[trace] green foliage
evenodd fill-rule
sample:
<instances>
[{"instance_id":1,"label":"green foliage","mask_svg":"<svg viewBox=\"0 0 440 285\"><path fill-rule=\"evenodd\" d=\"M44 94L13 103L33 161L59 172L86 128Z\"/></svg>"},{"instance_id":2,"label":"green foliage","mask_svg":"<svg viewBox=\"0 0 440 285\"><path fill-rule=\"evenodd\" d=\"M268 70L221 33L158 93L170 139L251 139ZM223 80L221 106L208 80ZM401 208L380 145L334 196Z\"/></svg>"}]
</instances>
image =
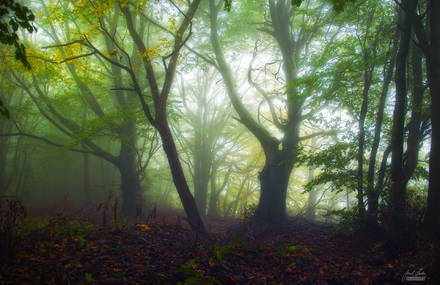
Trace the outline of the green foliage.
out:
<instances>
[{"instance_id":1,"label":"green foliage","mask_svg":"<svg viewBox=\"0 0 440 285\"><path fill-rule=\"evenodd\" d=\"M178 269L178 272L183 274L187 277L186 278L183 282L178 282L175 284L180 285L188 285L211 284L221 284L217 279L211 276L205 276L203 270L199 269L195 259L193 258L194 259L189 259L182 267Z\"/></svg>"},{"instance_id":2,"label":"green foliage","mask_svg":"<svg viewBox=\"0 0 440 285\"><path fill-rule=\"evenodd\" d=\"M353 3L357 0L329 0L329 1L332 5L334 10L337 12L342 12L347 4L349 3ZM303 0L291 0L292 7L293 6L299 7L302 4Z\"/></svg>"},{"instance_id":3,"label":"green foliage","mask_svg":"<svg viewBox=\"0 0 440 285\"><path fill-rule=\"evenodd\" d=\"M30 65L26 57L25 46L19 42L18 32L19 28L24 29L31 33L37 30L32 23L35 19L35 17L32 12L29 8L18 3L13 0L2 0L0 3L0 43L8 45L13 45L15 48L15 55L16 59L22 62L24 66L30 69Z\"/></svg>"},{"instance_id":4,"label":"green foliage","mask_svg":"<svg viewBox=\"0 0 440 285\"><path fill-rule=\"evenodd\" d=\"M240 238L236 236L231 239L229 244L225 246L223 245L215 245L214 248L214 252L216 257L219 262L224 263L225 261L224 256L228 254L229 254L235 250L243 248L246 246L245 242Z\"/></svg>"},{"instance_id":5,"label":"green foliage","mask_svg":"<svg viewBox=\"0 0 440 285\"><path fill-rule=\"evenodd\" d=\"M302 254L308 251L309 250L307 246L305 245L297 244L299 245L285 245L280 248L277 252L277 254L282 256L295 255Z\"/></svg>"},{"instance_id":6,"label":"green foliage","mask_svg":"<svg viewBox=\"0 0 440 285\"><path fill-rule=\"evenodd\" d=\"M361 219L360 219L357 211L357 207L347 210L346 208L339 210L334 210L330 211L331 215L335 216L338 221L338 225L336 229L336 234L341 234L354 230L358 228L363 224Z\"/></svg>"},{"instance_id":7,"label":"green foliage","mask_svg":"<svg viewBox=\"0 0 440 285\"><path fill-rule=\"evenodd\" d=\"M354 143L338 143L329 147L325 150L315 153L305 153L301 150L298 159L299 165L307 165L316 168L320 168L323 170L317 176L305 185L305 192L311 191L315 186L324 184L331 183L331 189L338 193L342 191L346 188L355 189L356 185L356 171L349 167L350 163L356 158L356 149Z\"/></svg>"},{"instance_id":8,"label":"green foliage","mask_svg":"<svg viewBox=\"0 0 440 285\"><path fill-rule=\"evenodd\" d=\"M244 212L244 216L243 218L245 222L249 220L251 218L256 214L256 209L257 211L258 205L256 204L251 204L246 207L245 206Z\"/></svg>"},{"instance_id":9,"label":"green foliage","mask_svg":"<svg viewBox=\"0 0 440 285\"><path fill-rule=\"evenodd\" d=\"M22 220L20 225L20 229L18 237L23 240L33 239L35 245L39 248L43 250L51 247L58 243L61 243L65 241L73 241L80 247L85 246L88 237L93 226L79 221L72 220L68 221L65 217L56 216L51 218L31 218L27 217Z\"/></svg>"},{"instance_id":10,"label":"green foliage","mask_svg":"<svg viewBox=\"0 0 440 285\"><path fill-rule=\"evenodd\" d=\"M224 0L225 4L224 2L224 10L230 12L232 7L232 0Z\"/></svg>"},{"instance_id":11,"label":"green foliage","mask_svg":"<svg viewBox=\"0 0 440 285\"><path fill-rule=\"evenodd\" d=\"M216 245L215 244L214 252L215 250L215 255L218 261L222 263L224 263L224 256L225 254L229 254L231 252L230 248L226 246Z\"/></svg>"},{"instance_id":12,"label":"green foliage","mask_svg":"<svg viewBox=\"0 0 440 285\"><path fill-rule=\"evenodd\" d=\"M427 206L427 202L426 191L423 190L416 187L407 187L407 213L408 219L410 223L416 226L420 224L421 222Z\"/></svg>"}]
</instances>

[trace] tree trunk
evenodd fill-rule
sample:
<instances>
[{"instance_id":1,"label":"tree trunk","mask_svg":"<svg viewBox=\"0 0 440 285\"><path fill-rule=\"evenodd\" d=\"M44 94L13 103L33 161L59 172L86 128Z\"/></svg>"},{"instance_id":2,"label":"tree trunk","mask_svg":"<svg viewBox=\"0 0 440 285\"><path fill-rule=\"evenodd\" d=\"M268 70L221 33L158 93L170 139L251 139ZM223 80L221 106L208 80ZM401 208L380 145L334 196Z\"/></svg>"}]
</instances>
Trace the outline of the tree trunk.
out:
<instances>
[{"instance_id":1,"label":"tree trunk","mask_svg":"<svg viewBox=\"0 0 440 285\"><path fill-rule=\"evenodd\" d=\"M122 126L120 131L121 147L117 165L120 172L121 179L122 203L121 214L130 218L136 217L136 205L140 198L141 191L139 179L137 171L136 134L136 126L134 120L128 118L124 126Z\"/></svg>"},{"instance_id":2,"label":"tree trunk","mask_svg":"<svg viewBox=\"0 0 440 285\"><path fill-rule=\"evenodd\" d=\"M384 75L384 79L383 83L380 97L378 105L378 110L375 123L374 137L372 145L370 154L368 171L367 184L368 213L369 218L372 222L376 223L377 217L378 201L379 193L374 185L377 153L379 146L386 100L389 88L394 70L395 62L395 53L397 45L397 41L392 41L394 42L389 53L390 55L390 62L387 68L385 65L383 71Z\"/></svg>"},{"instance_id":3,"label":"tree trunk","mask_svg":"<svg viewBox=\"0 0 440 285\"><path fill-rule=\"evenodd\" d=\"M174 183L178 192L180 198L189 222L192 229L201 234L207 234L204 224L202 220L194 198L191 193L189 187L185 178L182 166L178 156L177 150L174 141L167 119L161 111L162 117L157 122L156 127L162 139L162 145L167 157L169 164Z\"/></svg>"},{"instance_id":4,"label":"tree trunk","mask_svg":"<svg viewBox=\"0 0 440 285\"><path fill-rule=\"evenodd\" d=\"M407 149L405 153L404 166L405 181L408 182L417 167L420 144L423 135L422 122L422 108L424 93L423 79L422 62L422 53L418 46L414 44L412 46L412 64L413 82L411 114L411 118L408 125Z\"/></svg>"},{"instance_id":5,"label":"tree trunk","mask_svg":"<svg viewBox=\"0 0 440 285\"><path fill-rule=\"evenodd\" d=\"M219 193L218 193L216 185L217 168L218 170L217 164L214 164L211 171L211 175L210 180L211 180L210 185L210 195L208 207L208 216L213 217L217 217L218 215L218 205L217 207Z\"/></svg>"},{"instance_id":6,"label":"tree trunk","mask_svg":"<svg viewBox=\"0 0 440 285\"><path fill-rule=\"evenodd\" d=\"M267 159L263 169L260 173L259 176L261 187L261 191L258 205L255 216L255 222L281 222L287 219L286 206L286 198L289 179L293 166L292 162L294 158L291 151L285 150L272 150L272 154L266 155Z\"/></svg>"},{"instance_id":7,"label":"tree trunk","mask_svg":"<svg viewBox=\"0 0 440 285\"><path fill-rule=\"evenodd\" d=\"M7 171L7 157L9 145L9 137L1 137L0 140L0 196L5 195L8 189L7 176L6 169ZM0 117L0 132L3 133L9 133L11 128L10 125L10 121L2 117Z\"/></svg>"},{"instance_id":8,"label":"tree trunk","mask_svg":"<svg viewBox=\"0 0 440 285\"><path fill-rule=\"evenodd\" d=\"M401 243L405 237L406 219L406 183L403 167L404 124L406 111L407 97L407 83L406 79L407 73L406 67L409 48L412 24L410 14L414 11L416 2L412 0L403 0L400 12L399 24L400 34L400 41L399 48L396 59L396 73L395 77L396 87L396 95L395 108L393 114L392 136L391 140L392 154L391 172L390 215L390 235L391 241L397 245Z\"/></svg>"},{"instance_id":9,"label":"tree trunk","mask_svg":"<svg viewBox=\"0 0 440 285\"><path fill-rule=\"evenodd\" d=\"M365 210L364 202L363 179L363 166L364 154L365 132L365 121L367 113L368 101L368 95L371 84L372 78L372 71L366 62L366 69L364 72L364 85L362 97L362 102L359 121L358 148L357 161L358 165L357 174L357 191L358 209L358 213L361 218L364 214ZM368 62L367 56L365 59Z\"/></svg>"},{"instance_id":10,"label":"tree trunk","mask_svg":"<svg viewBox=\"0 0 440 285\"><path fill-rule=\"evenodd\" d=\"M315 213L317 197L318 192L316 188L313 188L309 193L307 204L307 208L306 213L305 215L307 219L314 221L315 219ZM308 182L310 182L314 177L314 170L313 168L309 168L308 173Z\"/></svg>"},{"instance_id":11,"label":"tree trunk","mask_svg":"<svg viewBox=\"0 0 440 285\"><path fill-rule=\"evenodd\" d=\"M218 195L215 183L215 173L213 173L211 177L210 197L209 199L208 210L208 216L211 217L217 217L218 215L218 205L217 207L218 201Z\"/></svg>"},{"instance_id":12,"label":"tree trunk","mask_svg":"<svg viewBox=\"0 0 440 285\"><path fill-rule=\"evenodd\" d=\"M208 146L206 145L207 141L205 137L202 137L201 130L195 130L199 135L195 137L194 162L194 198L200 213L202 216L206 216L207 192L208 192L209 176L212 160L210 157L209 149L207 149Z\"/></svg>"},{"instance_id":13,"label":"tree trunk","mask_svg":"<svg viewBox=\"0 0 440 285\"><path fill-rule=\"evenodd\" d=\"M83 183L84 203L86 203L90 202L90 191L89 187L90 183L90 177L89 158L89 154L85 153L83 155Z\"/></svg>"},{"instance_id":14,"label":"tree trunk","mask_svg":"<svg viewBox=\"0 0 440 285\"><path fill-rule=\"evenodd\" d=\"M429 1L430 12L429 10L430 44L429 54L427 57L427 68L428 80L431 96L431 117L432 127L431 148L429 164L429 183L427 203L427 209L424 220L424 227L427 234L440 241L440 179L439 175L440 171L440 111L440 48L440 1L436 0Z\"/></svg>"}]
</instances>

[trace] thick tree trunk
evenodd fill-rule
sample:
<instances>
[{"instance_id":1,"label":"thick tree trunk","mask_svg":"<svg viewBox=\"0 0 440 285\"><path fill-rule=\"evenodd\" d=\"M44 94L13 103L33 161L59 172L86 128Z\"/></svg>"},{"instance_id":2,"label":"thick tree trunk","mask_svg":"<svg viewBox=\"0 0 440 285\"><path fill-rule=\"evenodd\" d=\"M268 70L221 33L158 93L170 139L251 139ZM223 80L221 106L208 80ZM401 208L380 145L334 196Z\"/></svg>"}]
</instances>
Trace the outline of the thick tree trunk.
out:
<instances>
[{"instance_id":1,"label":"thick tree trunk","mask_svg":"<svg viewBox=\"0 0 440 285\"><path fill-rule=\"evenodd\" d=\"M391 241L397 245L405 238L406 218L406 182L403 167L404 126L407 100L407 80L406 82L407 71L406 67L409 50L412 23L410 15L415 8L415 1L411 0L403 0L400 12L399 26L400 32L400 41L398 53L396 59L396 73L395 77L396 87L396 95L395 108L393 114L393 119L391 145L392 149L390 211L390 235Z\"/></svg>"},{"instance_id":2,"label":"thick tree trunk","mask_svg":"<svg viewBox=\"0 0 440 285\"><path fill-rule=\"evenodd\" d=\"M430 49L427 58L428 81L431 95L431 117L432 127L431 148L429 164L429 183L427 205L427 209L424 220L424 225L426 232L432 237L440 241L440 179L439 175L440 171L440 87L440 19L440 1L436 0L429 1L430 12L429 21L430 32L429 36L430 40Z\"/></svg>"},{"instance_id":3,"label":"thick tree trunk","mask_svg":"<svg viewBox=\"0 0 440 285\"><path fill-rule=\"evenodd\" d=\"M270 158L267 159L263 169L260 173L259 177L261 185L261 191L259 201L255 216L255 222L276 222L281 222L287 219L286 206L286 198L289 179L293 167L293 163L294 158L291 151L281 150L272 150L271 154L265 156Z\"/></svg>"},{"instance_id":4,"label":"thick tree trunk","mask_svg":"<svg viewBox=\"0 0 440 285\"><path fill-rule=\"evenodd\" d=\"M202 220L194 198L191 193L185 177L181 163L178 157L177 151L171 131L165 114L157 121L156 127L162 139L162 145L167 157L174 183L176 187L183 206L189 222L192 229L201 234L207 234L204 224Z\"/></svg>"}]
</instances>

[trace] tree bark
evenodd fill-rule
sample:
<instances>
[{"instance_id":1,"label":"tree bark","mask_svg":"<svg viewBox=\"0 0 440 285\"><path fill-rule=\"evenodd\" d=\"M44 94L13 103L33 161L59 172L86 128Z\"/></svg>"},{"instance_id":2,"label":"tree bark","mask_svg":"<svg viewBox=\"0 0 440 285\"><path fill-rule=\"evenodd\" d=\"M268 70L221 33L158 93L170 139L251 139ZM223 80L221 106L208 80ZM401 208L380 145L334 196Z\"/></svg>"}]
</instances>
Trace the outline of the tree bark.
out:
<instances>
[{"instance_id":1,"label":"tree bark","mask_svg":"<svg viewBox=\"0 0 440 285\"><path fill-rule=\"evenodd\" d=\"M217 207L218 201L218 194L216 182L217 178L217 172L218 168L216 164L215 163L212 167L211 171L210 182L210 194L208 207L208 211L207 213L209 217L217 217L218 215L218 205Z\"/></svg>"},{"instance_id":2,"label":"tree bark","mask_svg":"<svg viewBox=\"0 0 440 285\"><path fill-rule=\"evenodd\" d=\"M195 0L191 2L183 20L177 30L178 35L175 39L172 53L169 58L161 91L160 90L153 66L148 56L143 57L142 61L146 75L146 79L148 83L154 105L154 116L145 100L143 91L135 74L132 71L130 74L132 81L146 117L149 121L159 132L162 142L162 146L167 157L174 183L191 227L195 232L208 236L207 232L194 199L191 193L185 177L182 166L179 159L176 147L167 119L167 101L175 74L178 62L179 52L184 42L183 36L188 29L196 11L200 3L200 0ZM135 27L132 14L127 6L120 9L125 17L127 28L138 50L145 51L146 47L141 37Z\"/></svg>"},{"instance_id":3,"label":"tree bark","mask_svg":"<svg viewBox=\"0 0 440 285\"><path fill-rule=\"evenodd\" d=\"M194 198L191 193L185 177L181 163L179 159L175 143L166 117L164 113L161 113L162 117L157 122L156 127L162 139L162 145L167 157L174 183L178 191L179 196L188 218L188 220L192 229L199 233L206 234L207 232L201 217Z\"/></svg>"},{"instance_id":4,"label":"tree bark","mask_svg":"<svg viewBox=\"0 0 440 285\"><path fill-rule=\"evenodd\" d=\"M287 219L286 206L286 198L289 179L293 166L290 159L294 160L295 156L291 150L281 150L275 149L268 155L266 155L267 159L263 169L260 173L259 177L261 186L261 190L259 202L256 212L255 217L256 222L263 222L267 223L272 222L281 222Z\"/></svg>"},{"instance_id":5,"label":"tree bark","mask_svg":"<svg viewBox=\"0 0 440 285\"><path fill-rule=\"evenodd\" d=\"M399 24L400 34L400 39L399 48L396 59L396 72L395 76L396 88L396 95L395 108L393 114L392 136L391 141L392 152L391 175L390 211L390 233L391 242L398 244L405 238L406 218L406 184L405 175L403 169L404 124L406 111L407 97L407 80L406 82L407 71L406 67L409 50L412 23L410 14L415 10L416 1L412 0L403 0L400 12Z\"/></svg>"},{"instance_id":6,"label":"tree bark","mask_svg":"<svg viewBox=\"0 0 440 285\"><path fill-rule=\"evenodd\" d=\"M357 174L357 190L358 210L359 217L363 217L365 211L363 187L363 168L364 154L365 132L365 121L367 113L368 101L368 95L372 80L372 73L373 71L371 67L369 67L368 61L368 57L365 55L364 60L366 61L365 65L366 65L364 73L364 86L362 96L362 103L361 107L358 128L359 126L358 143L358 148L357 161L358 165Z\"/></svg>"},{"instance_id":7,"label":"tree bark","mask_svg":"<svg viewBox=\"0 0 440 285\"><path fill-rule=\"evenodd\" d=\"M427 210L424 219L424 226L426 233L435 239L440 240L440 179L439 175L440 171L440 97L440 19L440 1L436 0L432 0L428 2L429 8L429 13L428 18L430 47L429 48L427 58L427 74L431 97L431 116L432 128L431 147L429 165L429 182L427 204Z\"/></svg>"},{"instance_id":8,"label":"tree bark","mask_svg":"<svg viewBox=\"0 0 440 285\"><path fill-rule=\"evenodd\" d=\"M314 187L309 193L307 204L307 208L306 213L305 215L307 219L314 221L315 220L315 216L318 193L318 190ZM314 179L314 173L315 169L313 168L309 168L308 173L308 182L309 182Z\"/></svg>"},{"instance_id":9,"label":"tree bark","mask_svg":"<svg viewBox=\"0 0 440 285\"><path fill-rule=\"evenodd\" d=\"M414 43L412 46L412 72L413 76L412 93L411 118L408 124L407 150L406 150L404 158L404 174L406 183L408 182L417 167L418 161L418 156L420 148L420 144L423 136L422 119L422 108L424 93L423 79L422 62L422 51Z\"/></svg>"},{"instance_id":10,"label":"tree bark","mask_svg":"<svg viewBox=\"0 0 440 285\"><path fill-rule=\"evenodd\" d=\"M374 184L375 177L376 161L377 154L381 137L381 133L386 100L389 88L394 70L395 62L395 52L397 48L397 41L393 41L393 45L390 50L390 61L387 67L385 65L383 70L384 78L380 97L378 105L378 109L375 124L374 137L372 145L370 154L368 171L367 182L368 215L372 221L376 222L378 205L378 200L380 192L376 191L377 189Z\"/></svg>"},{"instance_id":11,"label":"tree bark","mask_svg":"<svg viewBox=\"0 0 440 285\"><path fill-rule=\"evenodd\" d=\"M123 216L131 218L136 218L136 206L139 200L140 200L141 190L137 168L136 124L132 118L127 118L125 123L120 129L120 141L121 139L120 153L118 159L117 166L120 172L122 197L122 203L121 212Z\"/></svg>"}]
</instances>

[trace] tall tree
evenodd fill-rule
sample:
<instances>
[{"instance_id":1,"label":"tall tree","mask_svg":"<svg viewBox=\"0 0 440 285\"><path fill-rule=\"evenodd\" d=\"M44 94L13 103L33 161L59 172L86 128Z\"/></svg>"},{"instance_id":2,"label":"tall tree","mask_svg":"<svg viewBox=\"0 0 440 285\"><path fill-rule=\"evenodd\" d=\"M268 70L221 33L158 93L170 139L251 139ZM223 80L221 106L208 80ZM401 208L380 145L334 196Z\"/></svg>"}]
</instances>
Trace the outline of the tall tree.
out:
<instances>
[{"instance_id":1,"label":"tall tree","mask_svg":"<svg viewBox=\"0 0 440 285\"><path fill-rule=\"evenodd\" d=\"M220 152L225 146L228 140L224 135L224 130L230 117L230 112L227 102L220 101L221 96L214 86L216 75L214 70L197 72L194 84L181 82L179 89L185 111L182 118L190 127L192 132L189 138L184 141L180 139L183 148L189 152L190 157L189 169L191 173L194 186L194 197L199 210L202 216L206 215L208 196L208 186L212 173L214 165ZM181 125L176 128L179 137L183 138L182 131L177 129L184 127ZM223 143L219 143L221 139Z\"/></svg>"},{"instance_id":2,"label":"tall tree","mask_svg":"<svg viewBox=\"0 0 440 285\"><path fill-rule=\"evenodd\" d=\"M404 237L405 228L407 227L406 222L406 181L403 166L404 127L407 101L407 60L409 52L411 33L413 21L412 14L416 7L418 1L412 0L403 0L401 4L398 28L400 31L400 38L399 47L396 59L396 71L395 75L396 93L395 105L393 115L393 120L391 144L392 151L391 174L391 191L390 195L391 219L390 223L391 233L391 239L395 242L399 243Z\"/></svg>"},{"instance_id":3,"label":"tall tree","mask_svg":"<svg viewBox=\"0 0 440 285\"><path fill-rule=\"evenodd\" d=\"M299 129L302 121L307 117L303 113L305 101L313 93L316 80L311 80L303 92L298 85L299 80L298 73L300 69L299 63L313 38L320 33L321 29L327 22L329 18L324 12L324 7L318 4L315 13L305 14L298 13L296 6L291 6L291 1L283 0L269 0L267 4L269 18L265 22L261 30L272 36L281 55L285 97L284 101L287 110L283 119L279 117L273 103L273 96L256 83L252 71L252 60L248 75L249 82L264 99L264 103L268 104L272 117L272 121L278 132L282 132L283 136L280 140L253 117L241 100L238 88L224 54L219 35L218 17L222 1L209 0L210 16L211 42L215 58L215 64L222 75L229 97L235 110L238 114L240 122L258 139L264 152L266 160L263 168L259 175L261 188L259 202L254 219L259 222L278 222L286 219L286 195L289 178L296 160L298 143L306 137L300 137ZM310 0L306 4L315 7ZM253 52L256 57L257 44ZM298 16L297 22L291 20ZM333 31L327 36L331 37ZM316 66L312 73L316 70Z\"/></svg>"},{"instance_id":4,"label":"tall tree","mask_svg":"<svg viewBox=\"0 0 440 285\"><path fill-rule=\"evenodd\" d=\"M180 8L176 7L178 13L182 15L180 25L173 27L171 46L172 46L171 53L163 57L165 73L161 89L158 76L152 63L152 55L147 53L147 46L140 31L136 29L135 19L140 17L141 13L137 13L125 5L121 4L121 10L124 16L127 28L135 46L142 56L142 65L145 73L145 77L154 108L153 114L151 104L146 103L144 92L140 80L133 71L130 59L125 51L119 47L118 48L127 56L128 66L116 62L101 53L100 54L103 58L111 63L124 69L130 76L134 89L137 94L142 106L145 115L148 120L158 131L162 140L162 145L167 157L170 167L174 183L176 187L189 221L191 228L200 233L207 234L206 230L195 202L194 198L191 193L180 162L175 143L168 121L167 114L167 102L174 78L181 48L191 34L191 30L187 32L190 28L192 19L200 3L200 0L195 0L187 4L189 5L185 14Z\"/></svg>"},{"instance_id":5,"label":"tall tree","mask_svg":"<svg viewBox=\"0 0 440 285\"><path fill-rule=\"evenodd\" d=\"M427 234L434 238L440 239L440 179L437 174L440 170L440 152L439 148L440 142L440 115L438 111L440 107L440 39L438 35L440 34L440 18L437 16L440 12L440 1L429 0L426 7L427 11L426 15L415 15L415 11L410 10L413 14L415 26L415 32L420 46L425 54L426 60L427 76L431 99L431 119L432 125L431 146L429 162L429 182L426 214L424 218L424 227ZM423 25L423 16L426 16L426 25Z\"/></svg>"}]
</instances>

